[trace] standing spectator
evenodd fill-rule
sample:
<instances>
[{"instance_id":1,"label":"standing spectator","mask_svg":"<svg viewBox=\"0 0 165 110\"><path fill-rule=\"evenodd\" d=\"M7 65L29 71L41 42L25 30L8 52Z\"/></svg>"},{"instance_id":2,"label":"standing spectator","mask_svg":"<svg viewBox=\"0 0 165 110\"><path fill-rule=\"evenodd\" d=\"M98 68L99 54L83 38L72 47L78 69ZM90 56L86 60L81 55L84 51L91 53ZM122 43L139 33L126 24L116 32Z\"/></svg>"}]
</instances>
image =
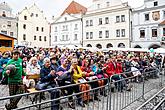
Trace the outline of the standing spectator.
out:
<instances>
[{"instance_id":1,"label":"standing spectator","mask_svg":"<svg viewBox=\"0 0 165 110\"><path fill-rule=\"evenodd\" d=\"M4 75L7 75L8 77L9 92L10 96L23 93L23 85L22 76L25 76L26 75L23 70L22 65L22 59L19 58L20 54L20 52L18 50L14 50L12 54L12 59L8 62L6 67L4 71ZM14 97L16 98L11 98L10 100L10 104L6 104L5 106L7 110L9 110L17 108L17 105L18 103L21 98L22 97Z\"/></svg>"}]
</instances>

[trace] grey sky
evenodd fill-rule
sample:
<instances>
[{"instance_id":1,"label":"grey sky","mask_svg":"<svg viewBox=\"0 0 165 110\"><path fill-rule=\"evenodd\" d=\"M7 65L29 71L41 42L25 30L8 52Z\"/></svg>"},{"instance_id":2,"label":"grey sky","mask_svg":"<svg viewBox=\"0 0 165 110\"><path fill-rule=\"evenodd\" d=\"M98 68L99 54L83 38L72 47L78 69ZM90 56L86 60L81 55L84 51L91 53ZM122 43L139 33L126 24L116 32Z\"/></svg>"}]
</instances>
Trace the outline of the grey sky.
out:
<instances>
[{"instance_id":1,"label":"grey sky","mask_svg":"<svg viewBox=\"0 0 165 110\"><path fill-rule=\"evenodd\" d=\"M23 7L28 7L32 5L35 2L38 7L44 12L45 16L49 19L52 17L50 16L54 16L56 17L60 15L63 11L70 3L72 0L0 0L2 2L6 2L10 5L13 10L14 14L19 12L23 9L25 8ZM143 4L143 0L121 0L124 1L128 1L131 6L133 7L137 7L142 5ZM93 0L73 0L75 1L87 7L89 7L91 5L92 1Z\"/></svg>"}]
</instances>

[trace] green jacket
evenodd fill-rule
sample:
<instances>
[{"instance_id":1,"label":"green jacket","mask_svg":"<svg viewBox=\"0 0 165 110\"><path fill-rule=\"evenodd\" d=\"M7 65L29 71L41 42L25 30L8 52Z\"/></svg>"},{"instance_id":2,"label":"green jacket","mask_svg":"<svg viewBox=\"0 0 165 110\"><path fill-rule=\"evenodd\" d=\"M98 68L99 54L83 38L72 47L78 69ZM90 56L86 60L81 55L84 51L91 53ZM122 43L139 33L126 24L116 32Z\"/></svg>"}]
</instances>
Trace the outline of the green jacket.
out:
<instances>
[{"instance_id":1,"label":"green jacket","mask_svg":"<svg viewBox=\"0 0 165 110\"><path fill-rule=\"evenodd\" d=\"M11 74L7 75L6 72L6 67L5 69L3 73L5 73L3 74L8 76L8 83L11 84L11 83L14 84L12 83L17 84L24 82L22 80L22 76L25 76L27 74L23 71L22 64L22 59L18 58L20 59L16 60L10 59L7 64L6 66L11 65L9 64L15 65L16 69L17 70L13 73L15 74Z\"/></svg>"}]
</instances>

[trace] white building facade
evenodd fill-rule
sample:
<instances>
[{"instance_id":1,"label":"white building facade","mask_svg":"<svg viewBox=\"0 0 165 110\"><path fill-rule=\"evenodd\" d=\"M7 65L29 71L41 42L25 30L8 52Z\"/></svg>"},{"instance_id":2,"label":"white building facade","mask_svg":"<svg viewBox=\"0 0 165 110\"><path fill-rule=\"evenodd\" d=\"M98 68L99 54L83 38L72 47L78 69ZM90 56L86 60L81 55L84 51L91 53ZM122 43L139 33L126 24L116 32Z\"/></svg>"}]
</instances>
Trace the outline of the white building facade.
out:
<instances>
[{"instance_id":1,"label":"white building facade","mask_svg":"<svg viewBox=\"0 0 165 110\"><path fill-rule=\"evenodd\" d=\"M25 7L18 15L18 43L19 45L23 45L33 47L48 47L50 42L50 26L48 22L44 16L43 11L42 11L34 4L29 8Z\"/></svg>"},{"instance_id":2,"label":"white building facade","mask_svg":"<svg viewBox=\"0 0 165 110\"><path fill-rule=\"evenodd\" d=\"M53 46L66 47L75 48L73 47L78 47L82 46L83 41L83 30L82 15L86 13L87 8L78 3L74 1L72 1L69 5L63 12L60 17L57 18L51 25L51 45Z\"/></svg>"},{"instance_id":3,"label":"white building facade","mask_svg":"<svg viewBox=\"0 0 165 110\"><path fill-rule=\"evenodd\" d=\"M165 22L163 22L165 19L165 0L144 0L144 5L138 8L134 9L133 8L132 15L132 39L131 47L140 48L158 48L162 46L160 42L161 41L163 36L165 36Z\"/></svg>"},{"instance_id":4,"label":"white building facade","mask_svg":"<svg viewBox=\"0 0 165 110\"><path fill-rule=\"evenodd\" d=\"M88 47L108 48L113 47L117 48L120 47L130 47L131 36L130 38L131 32L131 9L129 5L128 7L128 3L122 3L121 0L93 0L93 3L91 7L89 7L87 12L83 17L83 46Z\"/></svg>"},{"instance_id":5,"label":"white building facade","mask_svg":"<svg viewBox=\"0 0 165 110\"><path fill-rule=\"evenodd\" d=\"M6 2L2 2L1 4L0 2L0 32L4 34L8 35L12 37L17 38L17 21L16 17L12 14L12 9Z\"/></svg>"},{"instance_id":6,"label":"white building facade","mask_svg":"<svg viewBox=\"0 0 165 110\"><path fill-rule=\"evenodd\" d=\"M81 46L82 40L82 19L81 14L76 14L70 15L66 13L66 14L63 15L58 18L55 22L51 24L51 46L57 46L61 47L72 46L72 47Z\"/></svg>"}]
</instances>

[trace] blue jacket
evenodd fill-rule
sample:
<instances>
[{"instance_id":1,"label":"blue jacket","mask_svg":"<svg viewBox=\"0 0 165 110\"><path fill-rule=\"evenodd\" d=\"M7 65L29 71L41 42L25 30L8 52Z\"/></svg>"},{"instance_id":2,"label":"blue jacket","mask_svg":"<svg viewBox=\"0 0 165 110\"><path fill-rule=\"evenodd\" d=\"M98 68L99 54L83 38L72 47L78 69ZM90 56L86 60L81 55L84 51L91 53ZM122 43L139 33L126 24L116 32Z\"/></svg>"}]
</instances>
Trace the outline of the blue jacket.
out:
<instances>
[{"instance_id":1,"label":"blue jacket","mask_svg":"<svg viewBox=\"0 0 165 110\"><path fill-rule=\"evenodd\" d=\"M41 80L40 80L42 83L47 82L54 82L54 78L58 77L56 76L52 76L50 73L51 71L51 67L47 68L44 66L43 66L40 71L40 76Z\"/></svg>"}]
</instances>

